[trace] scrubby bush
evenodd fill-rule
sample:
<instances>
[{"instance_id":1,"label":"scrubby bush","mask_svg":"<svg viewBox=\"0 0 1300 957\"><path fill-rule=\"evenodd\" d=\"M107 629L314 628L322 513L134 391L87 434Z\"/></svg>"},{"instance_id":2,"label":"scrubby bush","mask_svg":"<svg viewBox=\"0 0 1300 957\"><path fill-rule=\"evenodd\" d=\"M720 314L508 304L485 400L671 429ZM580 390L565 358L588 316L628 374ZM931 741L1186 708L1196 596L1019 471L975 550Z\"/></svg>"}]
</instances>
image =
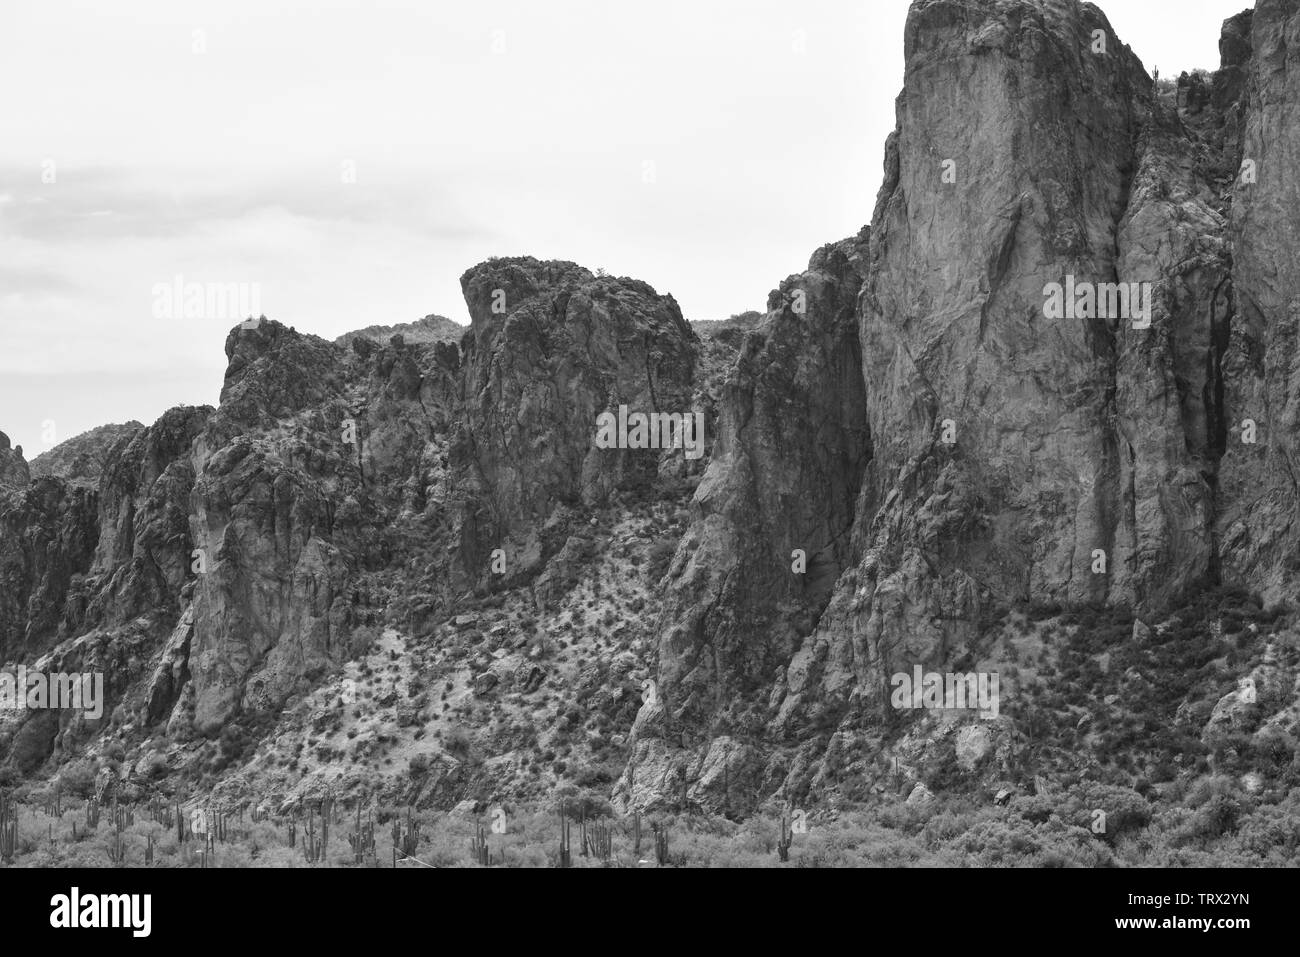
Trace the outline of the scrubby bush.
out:
<instances>
[{"instance_id":1,"label":"scrubby bush","mask_svg":"<svg viewBox=\"0 0 1300 957\"><path fill-rule=\"evenodd\" d=\"M651 546L649 550L647 569L647 576L652 583L661 580L666 573L675 553L677 545L676 541L666 538L662 538L655 541Z\"/></svg>"},{"instance_id":2,"label":"scrubby bush","mask_svg":"<svg viewBox=\"0 0 1300 957\"><path fill-rule=\"evenodd\" d=\"M94 765L87 761L77 761L67 766L60 772L59 779L64 793L76 798L88 798L94 794L97 769Z\"/></svg>"}]
</instances>

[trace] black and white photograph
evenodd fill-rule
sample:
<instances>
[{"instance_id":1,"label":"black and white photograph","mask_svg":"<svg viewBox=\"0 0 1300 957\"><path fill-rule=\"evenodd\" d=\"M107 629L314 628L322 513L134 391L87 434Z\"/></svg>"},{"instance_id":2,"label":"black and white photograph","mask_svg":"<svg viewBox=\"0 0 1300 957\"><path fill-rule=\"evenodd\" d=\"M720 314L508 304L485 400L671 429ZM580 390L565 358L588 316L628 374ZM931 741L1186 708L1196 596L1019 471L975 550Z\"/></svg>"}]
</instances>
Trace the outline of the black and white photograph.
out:
<instances>
[{"instance_id":1,"label":"black and white photograph","mask_svg":"<svg viewBox=\"0 0 1300 957\"><path fill-rule=\"evenodd\" d=\"M329 909L417 919L434 889L454 929L454 894L559 894L563 912L619 912L633 893L675 933L672 901L718 893L757 927L800 889L847 918L861 905L813 897L813 880L923 922L917 894L1000 893L1059 934L1243 946L1300 860L1300 0L317 0L0 0L0 882L29 892L6 923L102 941L246 941L247 928L194 923L219 895L276 895L265 942L330 941ZM647 871L536 880L521 870ZM722 888L688 882L707 869L734 873ZM495 935L503 909L464 923Z\"/></svg>"}]
</instances>

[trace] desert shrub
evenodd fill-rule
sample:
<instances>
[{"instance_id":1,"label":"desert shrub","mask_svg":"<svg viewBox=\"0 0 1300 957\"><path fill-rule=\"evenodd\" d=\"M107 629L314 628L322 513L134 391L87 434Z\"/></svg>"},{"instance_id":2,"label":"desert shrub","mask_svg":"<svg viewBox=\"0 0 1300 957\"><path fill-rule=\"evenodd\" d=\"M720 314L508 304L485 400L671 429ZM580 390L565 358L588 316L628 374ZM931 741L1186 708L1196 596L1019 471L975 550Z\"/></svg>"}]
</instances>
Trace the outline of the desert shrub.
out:
<instances>
[{"instance_id":1,"label":"desert shrub","mask_svg":"<svg viewBox=\"0 0 1300 957\"><path fill-rule=\"evenodd\" d=\"M660 538L650 546L647 567L647 575L650 580L656 582L662 579L668 569L677 547L676 541L666 538Z\"/></svg>"},{"instance_id":2,"label":"desert shrub","mask_svg":"<svg viewBox=\"0 0 1300 957\"><path fill-rule=\"evenodd\" d=\"M63 792L77 798L88 798L94 794L95 787L96 767L89 762L84 760L75 762L65 767L59 775Z\"/></svg>"},{"instance_id":3,"label":"desert shrub","mask_svg":"<svg viewBox=\"0 0 1300 957\"><path fill-rule=\"evenodd\" d=\"M379 628L369 625L365 625L353 629L349 638L348 649L350 657L357 658L367 654L373 646L377 643L381 636L381 632Z\"/></svg>"},{"instance_id":4,"label":"desert shrub","mask_svg":"<svg viewBox=\"0 0 1300 957\"><path fill-rule=\"evenodd\" d=\"M1030 795L1017 798L1012 805L1015 813L1028 822L1037 824L1046 822L1057 811L1059 806L1057 802L1043 795Z\"/></svg>"},{"instance_id":5,"label":"desert shrub","mask_svg":"<svg viewBox=\"0 0 1300 957\"><path fill-rule=\"evenodd\" d=\"M1056 602L1043 602L1033 601L1026 612L1031 621L1039 622L1056 617L1062 613L1062 606Z\"/></svg>"},{"instance_id":6,"label":"desert shrub","mask_svg":"<svg viewBox=\"0 0 1300 957\"><path fill-rule=\"evenodd\" d=\"M1217 794L1198 810L1192 824L1193 833L1206 840L1213 840L1235 830L1241 815L1241 805L1236 799L1225 794Z\"/></svg>"},{"instance_id":7,"label":"desert shrub","mask_svg":"<svg viewBox=\"0 0 1300 957\"><path fill-rule=\"evenodd\" d=\"M470 753L472 740L468 731L463 726L456 726L449 731L445 738L445 747L448 753L461 760L466 759Z\"/></svg>"},{"instance_id":8,"label":"desert shrub","mask_svg":"<svg viewBox=\"0 0 1300 957\"><path fill-rule=\"evenodd\" d=\"M55 738L59 730L59 720L57 712L50 710L36 712L25 720L14 734L9 749L9 756L13 764L24 774L32 772L45 763L52 751Z\"/></svg>"},{"instance_id":9,"label":"desert shrub","mask_svg":"<svg viewBox=\"0 0 1300 957\"><path fill-rule=\"evenodd\" d=\"M584 816L589 819L609 817L613 816L613 809L608 800L598 792L570 783L559 786L555 791L554 802L556 810L563 808L570 817L576 820Z\"/></svg>"},{"instance_id":10,"label":"desert shrub","mask_svg":"<svg viewBox=\"0 0 1300 957\"><path fill-rule=\"evenodd\" d=\"M953 845L979 866L1012 866L1022 864L1042 850L1042 844L1036 839L1033 827L1012 818L1004 821L986 820L977 823L962 835Z\"/></svg>"},{"instance_id":11,"label":"desert shrub","mask_svg":"<svg viewBox=\"0 0 1300 957\"><path fill-rule=\"evenodd\" d=\"M574 782L578 787L589 788L604 784L611 784L615 777L608 768L588 766L575 766L572 776Z\"/></svg>"},{"instance_id":12,"label":"desert shrub","mask_svg":"<svg viewBox=\"0 0 1300 957\"><path fill-rule=\"evenodd\" d=\"M1277 804L1260 806L1252 813L1241 817L1238 822L1235 841L1242 854L1253 859L1251 863L1272 866L1293 866L1300 853L1300 794L1294 791Z\"/></svg>"},{"instance_id":13,"label":"desert shrub","mask_svg":"<svg viewBox=\"0 0 1300 957\"><path fill-rule=\"evenodd\" d=\"M1235 797L1238 793L1238 785L1229 777L1222 775L1217 775L1199 779L1190 785L1182 802L1188 807L1194 809L1199 809L1218 796Z\"/></svg>"},{"instance_id":14,"label":"desert shrub","mask_svg":"<svg viewBox=\"0 0 1300 957\"><path fill-rule=\"evenodd\" d=\"M1104 813L1104 829L1097 835L1112 846L1122 835L1143 829L1150 824L1152 813L1150 805L1143 796L1128 788L1094 782L1085 782L1069 791L1067 798L1071 806L1071 823L1089 828L1101 820L1095 812L1100 811Z\"/></svg>"},{"instance_id":15,"label":"desert shrub","mask_svg":"<svg viewBox=\"0 0 1300 957\"><path fill-rule=\"evenodd\" d=\"M148 756L143 763L142 772L146 779L156 780L165 776L168 770L167 760L163 753L155 751Z\"/></svg>"}]
</instances>

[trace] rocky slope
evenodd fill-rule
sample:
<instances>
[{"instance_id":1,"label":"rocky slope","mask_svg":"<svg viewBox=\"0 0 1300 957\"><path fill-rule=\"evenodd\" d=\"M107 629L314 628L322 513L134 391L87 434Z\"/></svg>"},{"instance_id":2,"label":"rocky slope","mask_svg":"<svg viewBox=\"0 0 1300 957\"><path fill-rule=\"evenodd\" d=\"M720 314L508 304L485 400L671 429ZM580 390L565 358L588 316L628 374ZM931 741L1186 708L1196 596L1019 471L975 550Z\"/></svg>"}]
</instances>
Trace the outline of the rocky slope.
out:
<instances>
[{"instance_id":1,"label":"rocky slope","mask_svg":"<svg viewBox=\"0 0 1300 957\"><path fill-rule=\"evenodd\" d=\"M336 345L349 346L354 339L363 338L379 344L387 343L393 335L401 335L405 341L420 344L430 344L440 342L459 342L466 328L445 317L434 315L429 315L413 322L387 326L373 326L348 333L334 340Z\"/></svg>"},{"instance_id":2,"label":"rocky slope","mask_svg":"<svg viewBox=\"0 0 1300 957\"><path fill-rule=\"evenodd\" d=\"M0 486L13 488L26 486L31 478L30 468L23 456L22 446L13 447L7 434L0 433Z\"/></svg>"},{"instance_id":3,"label":"rocky slope","mask_svg":"<svg viewBox=\"0 0 1300 957\"><path fill-rule=\"evenodd\" d=\"M110 452L119 439L134 435L145 428L141 423L133 421L128 423L101 426L63 442L32 460L30 464L31 477L57 476L74 484L97 487Z\"/></svg>"},{"instance_id":4,"label":"rocky slope","mask_svg":"<svg viewBox=\"0 0 1300 957\"><path fill-rule=\"evenodd\" d=\"M429 320L323 340L266 320L232 330L219 406L176 410L115 440L92 488L85 468L36 475L0 435L0 644L6 661L105 669L111 696L107 718L5 716L0 748L18 774L49 775L75 761L111 766L138 793L190 785L236 801L293 802L326 786L425 804L547 796L566 786L591 788L625 807L689 806L744 815L770 801L820 804L929 794L929 786L1034 787L1053 774L1161 775L1173 759L1206 760L1231 737L1239 757L1260 734L1296 734L1296 640L1285 605L1296 596L1295 328L1300 277L1289 254L1300 203L1288 173L1296 165L1300 0L1267 0L1224 24L1221 70L1160 88L1096 7L1067 0L915 0L906 26L906 71L871 227L821 249L770 295L765 314L691 327L673 299L640 282L528 257L486 261L461 277L471 326ZM1000 672L1004 707L989 721L967 712L904 714L890 705L890 676L914 670ZM594 440L602 413L700 413L706 442L698 459L679 448L606 448ZM1159 728L1148 748L1122 743L1105 715L1120 708ZM1100 297L1053 309L1052 284ZM1261 694L1247 704L1234 689L1247 676Z\"/></svg>"}]
</instances>

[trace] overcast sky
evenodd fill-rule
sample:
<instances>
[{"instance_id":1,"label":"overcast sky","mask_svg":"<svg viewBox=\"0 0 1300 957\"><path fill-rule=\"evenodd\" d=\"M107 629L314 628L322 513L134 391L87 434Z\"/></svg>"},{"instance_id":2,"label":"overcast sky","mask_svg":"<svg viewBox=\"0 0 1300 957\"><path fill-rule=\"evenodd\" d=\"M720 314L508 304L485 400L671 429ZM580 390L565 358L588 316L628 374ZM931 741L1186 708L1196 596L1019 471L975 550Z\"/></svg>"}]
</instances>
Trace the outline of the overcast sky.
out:
<instances>
[{"instance_id":1,"label":"overcast sky","mask_svg":"<svg viewBox=\"0 0 1300 957\"><path fill-rule=\"evenodd\" d=\"M483 0L368 3L276 0L5 1L0 8L0 427L32 458L50 445L104 422L151 421L174 404L217 403L230 318L158 317L160 283L243 283L268 316L328 338L361 326L410 321L432 312L468 322L458 282L463 270L494 254L566 259L644 280L676 297L688 319L715 319L762 306L771 287L804 267L813 249L856 232L870 217L901 77L905 0ZM1166 76L1194 66L1217 67L1219 23L1246 5L1244 0L1122 0L1104 5L1121 39Z\"/></svg>"}]
</instances>

